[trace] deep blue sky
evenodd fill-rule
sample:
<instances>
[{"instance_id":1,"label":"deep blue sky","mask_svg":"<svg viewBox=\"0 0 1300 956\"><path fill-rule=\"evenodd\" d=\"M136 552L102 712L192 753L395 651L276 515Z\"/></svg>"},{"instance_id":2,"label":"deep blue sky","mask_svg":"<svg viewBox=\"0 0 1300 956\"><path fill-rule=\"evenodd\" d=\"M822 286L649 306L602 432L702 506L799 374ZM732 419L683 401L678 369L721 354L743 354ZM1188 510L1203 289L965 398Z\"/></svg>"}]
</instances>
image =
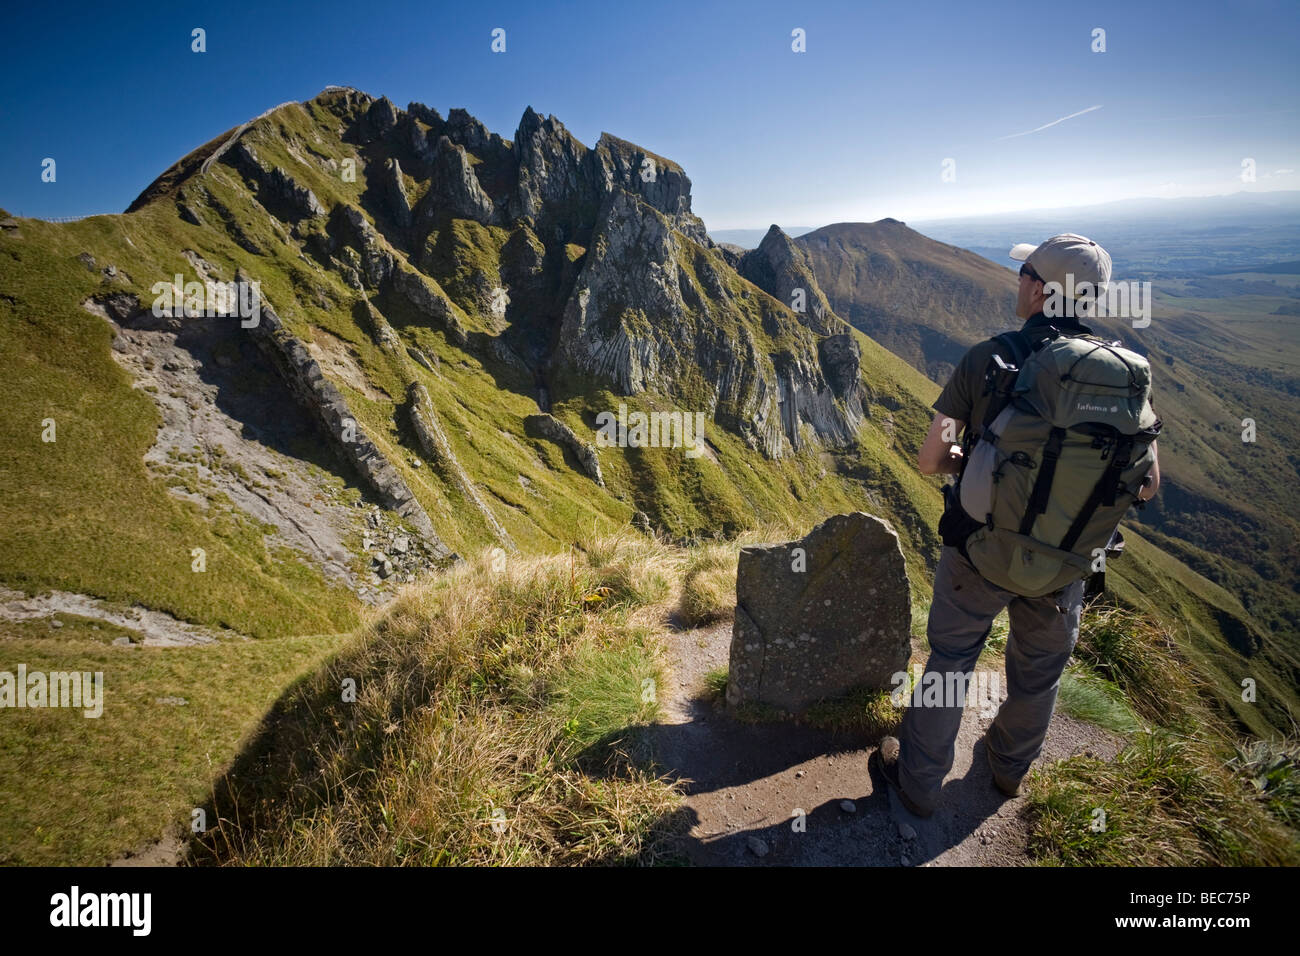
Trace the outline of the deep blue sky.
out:
<instances>
[{"instance_id":1,"label":"deep blue sky","mask_svg":"<svg viewBox=\"0 0 1300 956\"><path fill-rule=\"evenodd\" d=\"M191 149L281 101L309 98L328 84L351 85L404 106L415 99L443 111L461 105L509 139L525 106L555 115L588 145L605 129L680 162L694 181L695 208L713 229L881 218L918 219L1090 203L1132 196L1208 195L1246 189L1300 189L1300 5L1293 0L1006 4L888 3L536 3L175 3L160 11L149 4L15 5L4 14L6 64L0 84L0 205L18 214L52 216L121 211L158 173ZM1255 158L1258 182L1243 186L1239 171L1245 157ZM191 53L191 28L207 29L207 53ZM42 158L57 159L57 183L40 182ZM489 50L494 26L508 31L504 55ZM1107 53L1090 52L1092 28L1105 28ZM791 30L806 29L807 53L791 52ZM1091 111L1030 135L1012 136L1095 106ZM941 182L941 163L956 159L956 183Z\"/></svg>"}]
</instances>

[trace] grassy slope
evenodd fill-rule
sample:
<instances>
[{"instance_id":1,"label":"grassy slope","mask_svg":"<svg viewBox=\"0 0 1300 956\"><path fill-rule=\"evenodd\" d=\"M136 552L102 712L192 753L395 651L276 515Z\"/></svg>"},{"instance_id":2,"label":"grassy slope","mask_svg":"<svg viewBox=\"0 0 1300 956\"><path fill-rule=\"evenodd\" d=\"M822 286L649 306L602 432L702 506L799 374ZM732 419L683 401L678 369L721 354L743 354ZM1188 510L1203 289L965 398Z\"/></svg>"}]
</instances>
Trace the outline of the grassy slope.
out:
<instances>
[{"instance_id":1,"label":"grassy slope","mask_svg":"<svg viewBox=\"0 0 1300 956\"><path fill-rule=\"evenodd\" d=\"M104 676L104 713L90 720L79 711L56 709L6 711L0 742L0 793L5 801L0 817L0 865L101 865L160 837L166 828L189 826L193 808L204 806L213 775L239 753L245 736L277 698L301 675L314 672L341 643L341 636L306 636L257 641L232 641L196 648L122 648L108 643L118 631L64 615L65 627L54 632L46 622L0 623L0 670L14 672L21 662L33 670L101 671ZM159 703L159 698L183 698L187 704Z\"/></svg>"},{"instance_id":2,"label":"grassy slope","mask_svg":"<svg viewBox=\"0 0 1300 956\"><path fill-rule=\"evenodd\" d=\"M149 477L142 458L153 440L158 414L148 395L132 388L128 375L111 359L109 325L78 307L79 302L99 289L99 281L75 259L79 251L92 251L101 265L111 261L134 276L162 275L180 256L162 230L168 226L110 216L59 226L23 220L22 238L0 238L5 267L0 273L0 399L8 410L0 424L0 446L7 451L0 465L0 584L32 592L55 587L127 603L138 602L202 624L227 627L255 637L347 629L355 623L355 603L292 555L266 548L261 527L237 513L211 522L194 506L168 494L161 480ZM190 552L195 546L207 551L207 571L193 573ZM42 421L55 419L57 441L42 442Z\"/></svg>"},{"instance_id":3,"label":"grassy slope","mask_svg":"<svg viewBox=\"0 0 1300 956\"><path fill-rule=\"evenodd\" d=\"M1083 755L1040 768L1029 779L1027 810L1031 824L1030 853L1046 865L1120 866L1223 865L1296 865L1300 860L1300 795L1296 737L1242 742L1216 717L1199 660L1169 630L1151 617L1114 607L1095 606L1087 612L1073 662L1062 685L1061 706L1127 735L1128 743L1112 762Z\"/></svg>"},{"instance_id":4,"label":"grassy slope","mask_svg":"<svg viewBox=\"0 0 1300 956\"><path fill-rule=\"evenodd\" d=\"M1108 588L1120 602L1167 626L1203 679L1220 717L1262 738L1289 731L1297 711L1295 687L1263 662L1268 658L1248 658L1233 649L1223 635L1232 622L1251 619L1232 594L1202 577L1142 537L1139 528L1126 527L1126 553L1107 570ZM1243 680L1249 678L1256 683L1256 699L1252 702L1243 701Z\"/></svg>"}]
</instances>

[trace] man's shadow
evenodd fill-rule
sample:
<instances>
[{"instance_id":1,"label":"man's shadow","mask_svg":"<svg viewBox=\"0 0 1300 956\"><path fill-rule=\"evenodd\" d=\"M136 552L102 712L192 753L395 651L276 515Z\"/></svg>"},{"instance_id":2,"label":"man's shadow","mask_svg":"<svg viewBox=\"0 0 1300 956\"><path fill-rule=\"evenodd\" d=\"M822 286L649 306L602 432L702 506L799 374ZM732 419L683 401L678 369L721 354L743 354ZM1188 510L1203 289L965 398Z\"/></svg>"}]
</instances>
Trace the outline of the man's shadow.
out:
<instances>
[{"instance_id":1,"label":"man's shadow","mask_svg":"<svg viewBox=\"0 0 1300 956\"><path fill-rule=\"evenodd\" d=\"M868 756L879 742L862 732L825 730L788 720L753 722L739 720L712 696L697 696L686 701L687 722L646 727L648 745L658 770L693 796L746 786L827 755L848 762L850 782L837 773L838 789L803 811L803 818L762 825L743 826L727 832L691 834L702 820L693 808L683 807L660 823L686 861L704 865L836 865L897 866L904 857L913 867L933 860L982 829L1007 800L993 786L982 738L976 743L972 763L964 777L947 781L934 816L921 820L904 809ZM855 813L847 813L839 806L845 798L856 803Z\"/></svg>"},{"instance_id":2,"label":"man's shadow","mask_svg":"<svg viewBox=\"0 0 1300 956\"><path fill-rule=\"evenodd\" d=\"M892 815L899 825L908 825L916 834L910 859L914 866L930 862L977 833L991 821L999 819L998 814L1008 799L995 788L987 758L987 749L982 735L974 744L971 764L963 778L948 778L943 786L934 814L927 818L918 817L906 809L873 763L873 788L887 792Z\"/></svg>"}]
</instances>

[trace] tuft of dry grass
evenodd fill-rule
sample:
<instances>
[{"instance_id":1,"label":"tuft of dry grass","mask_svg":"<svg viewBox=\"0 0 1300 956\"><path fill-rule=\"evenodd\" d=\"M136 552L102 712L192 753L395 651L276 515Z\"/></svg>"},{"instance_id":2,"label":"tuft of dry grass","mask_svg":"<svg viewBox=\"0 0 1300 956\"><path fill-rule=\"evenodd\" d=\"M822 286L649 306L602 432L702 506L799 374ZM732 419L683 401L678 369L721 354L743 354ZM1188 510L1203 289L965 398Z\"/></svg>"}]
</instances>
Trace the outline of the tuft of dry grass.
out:
<instances>
[{"instance_id":1,"label":"tuft of dry grass","mask_svg":"<svg viewBox=\"0 0 1300 956\"><path fill-rule=\"evenodd\" d=\"M1189 730L1214 723L1205 707L1205 683L1183 654L1170 631L1158 621L1118 607L1101 606L1089 609L1083 620L1075 655L1093 674L1118 688L1125 696L1137 716L1149 722Z\"/></svg>"},{"instance_id":2,"label":"tuft of dry grass","mask_svg":"<svg viewBox=\"0 0 1300 956\"><path fill-rule=\"evenodd\" d=\"M1269 811L1267 800L1257 798L1240 776L1233 773L1219 754L1202 739L1160 729L1138 733L1131 744L1110 763L1078 756L1030 779L1029 809L1032 828L1029 851L1042 862L1060 865L1100 866L1295 865L1300 862L1300 843L1295 832Z\"/></svg>"},{"instance_id":3,"label":"tuft of dry grass","mask_svg":"<svg viewBox=\"0 0 1300 956\"><path fill-rule=\"evenodd\" d=\"M683 578L678 613L682 624L687 627L701 627L731 618L734 614L736 601L736 580L738 553L738 546L721 543L708 543L694 550Z\"/></svg>"},{"instance_id":4,"label":"tuft of dry grass","mask_svg":"<svg viewBox=\"0 0 1300 956\"><path fill-rule=\"evenodd\" d=\"M795 540L807 534L811 527L797 527L793 524L770 522L745 530L732 540L715 539L702 542L689 549L677 611L680 623L687 628L700 627L730 619L734 616L736 601L736 576L740 550L746 546Z\"/></svg>"},{"instance_id":5,"label":"tuft of dry grass","mask_svg":"<svg viewBox=\"0 0 1300 956\"><path fill-rule=\"evenodd\" d=\"M247 865L371 865L645 863L659 861L680 795L676 787L645 769L643 728L659 716L655 688L664 679L645 620L663 617L680 575L681 554L665 545L629 534L587 543L563 556L513 557L497 572L486 554L429 583L411 586L371 619L327 667L282 697L252 744L216 783L208 817L216 824L194 842L196 862Z\"/></svg>"},{"instance_id":6,"label":"tuft of dry grass","mask_svg":"<svg viewBox=\"0 0 1300 956\"><path fill-rule=\"evenodd\" d=\"M1123 693L1120 700L1141 722L1127 747L1110 763L1088 757L1074 757L1031 775L1028 799L1031 855L1048 864L1149 866L1188 865L1295 865L1300 862L1300 836L1296 829L1296 789L1290 780L1298 748L1295 740L1269 745L1239 744L1230 758L1231 741L1206 705L1203 681L1181 653L1169 632L1157 622L1120 608L1104 607L1086 616L1076 651L1083 666L1079 676Z\"/></svg>"}]
</instances>

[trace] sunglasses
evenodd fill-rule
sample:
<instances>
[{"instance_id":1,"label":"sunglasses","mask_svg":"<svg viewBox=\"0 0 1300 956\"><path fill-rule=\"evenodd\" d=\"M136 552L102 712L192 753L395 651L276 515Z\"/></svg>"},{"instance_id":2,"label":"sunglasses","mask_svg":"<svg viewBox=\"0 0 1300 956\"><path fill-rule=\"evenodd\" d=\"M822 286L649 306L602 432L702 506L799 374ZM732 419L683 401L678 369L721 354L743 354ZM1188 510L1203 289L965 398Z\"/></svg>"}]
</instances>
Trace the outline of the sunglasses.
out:
<instances>
[{"instance_id":1,"label":"sunglasses","mask_svg":"<svg viewBox=\"0 0 1300 956\"><path fill-rule=\"evenodd\" d=\"M1028 276L1032 281L1045 283L1043 279L1038 275L1028 263L1024 263L1019 270L1019 275L1024 276Z\"/></svg>"}]
</instances>

